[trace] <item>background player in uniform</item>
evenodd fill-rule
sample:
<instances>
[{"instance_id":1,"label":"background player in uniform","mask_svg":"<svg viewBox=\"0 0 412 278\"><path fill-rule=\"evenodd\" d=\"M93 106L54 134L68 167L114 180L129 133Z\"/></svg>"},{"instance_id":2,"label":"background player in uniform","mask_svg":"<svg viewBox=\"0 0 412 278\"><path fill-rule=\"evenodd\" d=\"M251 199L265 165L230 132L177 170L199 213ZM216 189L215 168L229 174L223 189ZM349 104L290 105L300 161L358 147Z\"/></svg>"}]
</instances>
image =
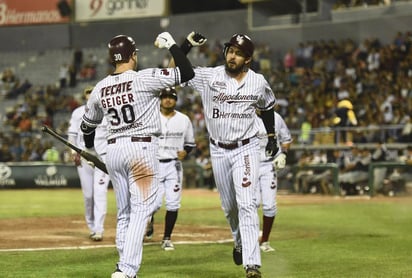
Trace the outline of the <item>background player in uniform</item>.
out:
<instances>
[{"instance_id":1,"label":"background player in uniform","mask_svg":"<svg viewBox=\"0 0 412 278\"><path fill-rule=\"evenodd\" d=\"M107 191L110 180L109 175L108 175L96 167L92 166L83 159L81 157L78 153L72 151L72 157L77 169L84 198L85 212L85 219L90 232L89 238L95 241L100 241L103 239L104 223L107 211ZM83 149L85 148L83 137L80 127L82 121L82 117L85 111L85 105L81 105L72 112L69 124L68 133L68 140L72 143ZM105 161L107 144L107 130L106 121L104 120L96 129L95 144L95 148L100 157L103 162ZM84 99L87 101L92 91L93 87L87 87L84 91Z\"/></svg>"},{"instance_id":2,"label":"background player in uniform","mask_svg":"<svg viewBox=\"0 0 412 278\"><path fill-rule=\"evenodd\" d=\"M292 138L289 130L283 118L276 112L274 112L275 128L275 132L279 146L279 150L274 158L266 156L265 148L267 143L266 130L261 120L259 120L259 128L261 132L259 136L261 139L260 147L261 151L261 163L259 171L259 177L260 197L262 205L263 216L262 217L262 235L260 241L260 249L264 252L270 252L275 250L270 245L269 238L277 211L277 200L276 202L278 184L277 179L277 174L275 170L283 169L286 165L286 156L292 142Z\"/></svg>"},{"instance_id":3,"label":"background player in uniform","mask_svg":"<svg viewBox=\"0 0 412 278\"><path fill-rule=\"evenodd\" d=\"M174 250L174 246L171 240L171 236L176 222L180 205L182 193L182 182L183 176L182 161L192 150L195 146L194 131L193 126L189 117L180 112L175 110L177 98L176 90L173 88L168 88L161 91L160 95L161 129L162 132L159 138L159 147L158 158L160 163L159 168L160 187L159 202L159 209L162 205L164 195L166 209L164 233L161 247L167 251ZM152 220L148 226L146 237L150 239L153 234L153 215Z\"/></svg>"},{"instance_id":4,"label":"background player in uniform","mask_svg":"<svg viewBox=\"0 0 412 278\"><path fill-rule=\"evenodd\" d=\"M109 130L106 165L116 194L117 216L116 245L119 255L117 267L111 278L126 277L134 277L140 269L142 259L143 243L147 223L157 207L159 163L156 156L158 152L158 137L161 133L160 118L159 91L164 88L171 87L191 79L194 75L192 66L174 40L168 32L163 32L156 37L155 45L160 48L167 48L176 62L176 68L152 68L135 71L137 67L137 51L135 41L130 37L123 35L116 36L110 40L108 47L111 60L115 67L115 71L97 83L87 103L81 127L84 134L85 145L92 153L94 148L95 127L106 117Z\"/></svg>"},{"instance_id":5,"label":"background player in uniform","mask_svg":"<svg viewBox=\"0 0 412 278\"><path fill-rule=\"evenodd\" d=\"M256 110L259 109L268 135L268 142L266 149L269 156L274 156L278 152L274 128L273 106L277 103L274 94L264 77L250 69L254 48L254 44L248 36L241 34L236 34L225 44L224 51L225 64L217 67L198 67L194 69L195 77L186 84L200 93L203 105L206 124L209 135L212 165L217 188L220 194L221 204L231 229L234 240L233 258L236 265L243 265L246 271L246 277L260 277L261 258L259 246L258 188L258 179L260 159L259 150L258 128L256 124L257 117ZM191 32L181 47L186 54L192 45L196 45L199 35Z\"/></svg>"}]
</instances>

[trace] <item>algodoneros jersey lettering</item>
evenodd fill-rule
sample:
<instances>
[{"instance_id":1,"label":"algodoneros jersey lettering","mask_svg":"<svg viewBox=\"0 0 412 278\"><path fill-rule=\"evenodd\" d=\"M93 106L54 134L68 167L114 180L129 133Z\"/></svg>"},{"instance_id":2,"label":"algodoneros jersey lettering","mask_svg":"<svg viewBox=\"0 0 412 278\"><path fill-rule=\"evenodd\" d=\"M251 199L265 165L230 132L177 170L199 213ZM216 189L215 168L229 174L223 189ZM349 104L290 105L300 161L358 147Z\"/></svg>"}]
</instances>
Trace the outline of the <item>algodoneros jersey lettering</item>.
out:
<instances>
[{"instance_id":1,"label":"algodoneros jersey lettering","mask_svg":"<svg viewBox=\"0 0 412 278\"><path fill-rule=\"evenodd\" d=\"M275 96L268 83L262 75L250 70L240 84L226 74L224 66L212 67L198 67L194 69L196 76L187 83L191 87L200 93L203 105L206 124L208 128L209 134L213 139L223 142L231 142L256 136L258 132L258 128L255 122L257 117L256 112L256 108L263 110L269 110L275 105L276 101Z\"/></svg>"}]
</instances>

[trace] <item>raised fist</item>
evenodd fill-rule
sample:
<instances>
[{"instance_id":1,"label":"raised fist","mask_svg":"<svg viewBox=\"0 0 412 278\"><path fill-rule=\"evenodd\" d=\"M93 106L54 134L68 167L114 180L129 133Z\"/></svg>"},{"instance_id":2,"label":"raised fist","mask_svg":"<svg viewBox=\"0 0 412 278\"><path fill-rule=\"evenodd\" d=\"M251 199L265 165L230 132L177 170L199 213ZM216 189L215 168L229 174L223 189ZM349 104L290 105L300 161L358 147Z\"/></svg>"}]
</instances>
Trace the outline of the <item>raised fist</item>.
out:
<instances>
[{"instance_id":1,"label":"raised fist","mask_svg":"<svg viewBox=\"0 0 412 278\"><path fill-rule=\"evenodd\" d=\"M187 37L188 42L193 46L200 46L206 43L207 39L202 35L199 33L192 31Z\"/></svg>"},{"instance_id":2,"label":"raised fist","mask_svg":"<svg viewBox=\"0 0 412 278\"><path fill-rule=\"evenodd\" d=\"M154 43L155 46L159 48L165 48L170 49L171 46L177 43L175 41L169 32L164 32L160 34L159 34L156 39Z\"/></svg>"}]
</instances>

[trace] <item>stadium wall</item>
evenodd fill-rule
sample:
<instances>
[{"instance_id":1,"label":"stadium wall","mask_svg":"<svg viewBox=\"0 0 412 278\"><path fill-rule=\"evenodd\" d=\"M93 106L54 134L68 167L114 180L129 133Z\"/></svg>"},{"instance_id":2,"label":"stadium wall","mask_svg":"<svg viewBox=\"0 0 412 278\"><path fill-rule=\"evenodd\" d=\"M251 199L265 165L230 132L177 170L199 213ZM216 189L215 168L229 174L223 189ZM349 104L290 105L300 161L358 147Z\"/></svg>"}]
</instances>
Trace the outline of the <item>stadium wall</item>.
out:
<instances>
[{"instance_id":1,"label":"stadium wall","mask_svg":"<svg viewBox=\"0 0 412 278\"><path fill-rule=\"evenodd\" d=\"M248 29L247 10L234 10L236 11L209 12L171 16L165 19L169 21L168 27L162 28L160 23L162 18L154 18L132 19L107 22L77 23L30 26L8 27L0 27L0 36L7 39L7 43L0 44L0 51L19 51L57 49L76 47L99 47L104 46L109 38L120 33L129 34L135 37L138 44L152 44L156 35L164 30L171 32L176 39L183 38L190 30L195 30L204 34L211 39L225 40L235 33L249 33L255 42L265 42L276 52L281 56L288 48L295 48L299 42L311 40L351 38L359 42L366 38L377 37L384 43L390 43L397 31L409 31L412 24L412 17L405 15L388 15L377 18L367 18L363 20L336 22L330 21L302 23L295 25L285 25L268 28Z\"/></svg>"}]
</instances>

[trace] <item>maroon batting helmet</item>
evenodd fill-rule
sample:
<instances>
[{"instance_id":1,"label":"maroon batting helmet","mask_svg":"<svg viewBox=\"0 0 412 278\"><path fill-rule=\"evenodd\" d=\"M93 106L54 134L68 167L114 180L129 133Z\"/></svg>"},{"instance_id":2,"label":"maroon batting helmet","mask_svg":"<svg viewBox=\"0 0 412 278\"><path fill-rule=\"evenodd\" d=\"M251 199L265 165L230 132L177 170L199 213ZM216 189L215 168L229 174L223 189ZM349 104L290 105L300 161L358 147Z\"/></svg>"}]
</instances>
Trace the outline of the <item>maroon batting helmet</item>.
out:
<instances>
[{"instance_id":1,"label":"maroon batting helmet","mask_svg":"<svg viewBox=\"0 0 412 278\"><path fill-rule=\"evenodd\" d=\"M240 49L246 56L247 57L252 57L254 50L254 45L250 38L246 35L242 34L234 34L228 42L224 44L224 53L225 57L228 50L230 46L234 46Z\"/></svg>"},{"instance_id":2,"label":"maroon batting helmet","mask_svg":"<svg viewBox=\"0 0 412 278\"><path fill-rule=\"evenodd\" d=\"M169 96L170 97L175 99L176 101L177 99L177 95L176 91L174 87L170 87L172 88L167 88L162 90L160 93L159 97L162 98Z\"/></svg>"},{"instance_id":3,"label":"maroon batting helmet","mask_svg":"<svg viewBox=\"0 0 412 278\"><path fill-rule=\"evenodd\" d=\"M124 35L118 35L111 39L108 45L110 58L113 64L118 63L123 63L128 62L130 58L133 54L134 52L139 51L137 50L135 41L131 37Z\"/></svg>"}]
</instances>

